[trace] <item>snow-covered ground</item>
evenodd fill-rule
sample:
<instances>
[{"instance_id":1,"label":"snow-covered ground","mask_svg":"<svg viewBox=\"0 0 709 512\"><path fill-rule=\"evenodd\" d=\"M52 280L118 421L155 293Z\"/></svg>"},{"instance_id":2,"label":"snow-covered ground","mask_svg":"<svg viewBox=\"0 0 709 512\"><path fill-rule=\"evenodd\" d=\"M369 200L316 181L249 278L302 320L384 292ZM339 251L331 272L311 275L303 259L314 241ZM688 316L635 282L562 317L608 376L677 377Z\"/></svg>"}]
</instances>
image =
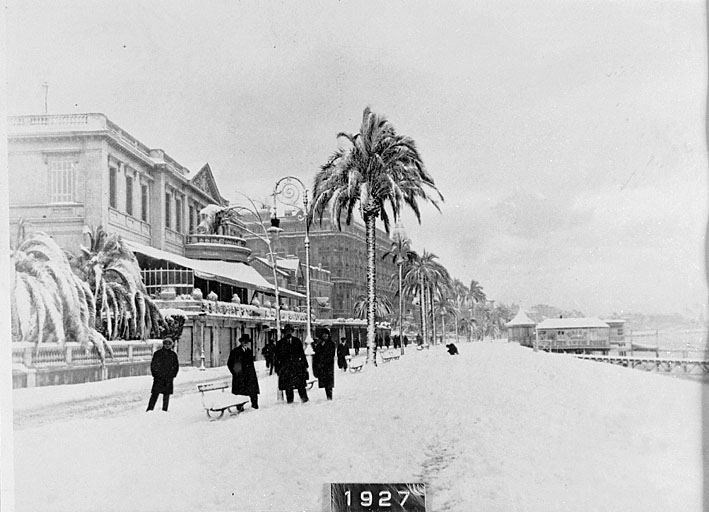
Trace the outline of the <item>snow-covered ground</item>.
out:
<instances>
[{"instance_id":1,"label":"snow-covered ground","mask_svg":"<svg viewBox=\"0 0 709 512\"><path fill-rule=\"evenodd\" d=\"M179 386L168 412L144 412L151 382L150 377L135 377L99 383L13 391L16 510L188 511L322 511L329 510L327 482L426 482L429 511L702 511L702 436L701 387L699 383L546 353L538 353L507 343L460 343L461 356L449 356L442 346L423 351L408 350L404 358L354 373L336 373L335 401L326 402L323 389L310 389L311 402L288 404L276 401L276 377L261 373L261 409L209 422L193 383L229 377L224 367L205 371L183 368L175 383Z\"/></svg>"}]
</instances>

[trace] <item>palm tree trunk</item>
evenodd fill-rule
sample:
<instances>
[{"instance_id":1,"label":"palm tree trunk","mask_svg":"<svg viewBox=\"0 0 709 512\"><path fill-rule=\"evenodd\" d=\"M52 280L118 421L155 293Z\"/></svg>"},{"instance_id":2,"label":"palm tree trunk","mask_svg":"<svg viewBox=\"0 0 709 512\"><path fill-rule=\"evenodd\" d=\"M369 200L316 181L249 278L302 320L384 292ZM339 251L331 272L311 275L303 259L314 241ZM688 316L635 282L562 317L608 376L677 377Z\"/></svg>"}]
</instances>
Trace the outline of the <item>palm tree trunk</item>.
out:
<instances>
[{"instance_id":1,"label":"palm tree trunk","mask_svg":"<svg viewBox=\"0 0 709 512\"><path fill-rule=\"evenodd\" d=\"M432 345L436 345L436 325L434 307L434 296L432 287L428 288L429 299L430 315L432 323Z\"/></svg>"},{"instance_id":2,"label":"palm tree trunk","mask_svg":"<svg viewBox=\"0 0 709 512\"><path fill-rule=\"evenodd\" d=\"M401 355L404 355L405 350L403 340L403 306L402 283L402 264L401 261L398 265L398 273L399 295L399 344L400 342Z\"/></svg>"},{"instance_id":3,"label":"palm tree trunk","mask_svg":"<svg viewBox=\"0 0 709 512\"><path fill-rule=\"evenodd\" d=\"M455 321L456 339L456 344L460 343L459 342L459 332L458 317L456 313Z\"/></svg>"},{"instance_id":4,"label":"palm tree trunk","mask_svg":"<svg viewBox=\"0 0 709 512\"><path fill-rule=\"evenodd\" d=\"M376 366L375 346L375 299L376 274L375 269L375 222L376 218L374 215L365 213L364 218L366 230L367 260L367 351L366 363L369 363L371 359Z\"/></svg>"},{"instance_id":5,"label":"palm tree trunk","mask_svg":"<svg viewBox=\"0 0 709 512\"><path fill-rule=\"evenodd\" d=\"M445 337L446 333L445 324L445 317L443 313L442 316L442 336L443 344L445 344Z\"/></svg>"},{"instance_id":6,"label":"palm tree trunk","mask_svg":"<svg viewBox=\"0 0 709 512\"><path fill-rule=\"evenodd\" d=\"M423 276L420 276L420 305L421 327L423 339L423 343L428 343L427 336L426 314L425 301L425 288Z\"/></svg>"},{"instance_id":7,"label":"palm tree trunk","mask_svg":"<svg viewBox=\"0 0 709 512\"><path fill-rule=\"evenodd\" d=\"M471 307L471 319L474 323L475 319L475 301L473 301ZM475 323L473 324L477 326L477 323Z\"/></svg>"}]
</instances>

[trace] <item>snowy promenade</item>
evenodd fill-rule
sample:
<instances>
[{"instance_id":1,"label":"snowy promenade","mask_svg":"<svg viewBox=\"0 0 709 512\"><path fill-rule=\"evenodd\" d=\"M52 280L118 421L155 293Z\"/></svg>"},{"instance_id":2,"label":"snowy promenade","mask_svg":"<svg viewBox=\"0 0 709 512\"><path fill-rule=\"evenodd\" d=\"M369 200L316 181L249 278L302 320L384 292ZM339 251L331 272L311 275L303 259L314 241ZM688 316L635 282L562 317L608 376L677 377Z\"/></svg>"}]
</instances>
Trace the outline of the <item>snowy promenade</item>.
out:
<instances>
[{"instance_id":1,"label":"snowy promenade","mask_svg":"<svg viewBox=\"0 0 709 512\"><path fill-rule=\"evenodd\" d=\"M410 348L401 360L366 368L360 373L336 373L335 401L326 402L323 389L312 388L308 404L276 402L276 377L261 374L261 409L209 422L194 383L230 377L225 367L203 371L183 367L176 381L177 391L167 412L144 413L152 379L139 377L82 385L14 390L16 510L105 511L327 511L326 482L426 481L430 511L702 511L702 458L701 385L695 382L525 349L511 343L460 343L460 356L451 358L442 346L419 352Z\"/></svg>"}]
</instances>

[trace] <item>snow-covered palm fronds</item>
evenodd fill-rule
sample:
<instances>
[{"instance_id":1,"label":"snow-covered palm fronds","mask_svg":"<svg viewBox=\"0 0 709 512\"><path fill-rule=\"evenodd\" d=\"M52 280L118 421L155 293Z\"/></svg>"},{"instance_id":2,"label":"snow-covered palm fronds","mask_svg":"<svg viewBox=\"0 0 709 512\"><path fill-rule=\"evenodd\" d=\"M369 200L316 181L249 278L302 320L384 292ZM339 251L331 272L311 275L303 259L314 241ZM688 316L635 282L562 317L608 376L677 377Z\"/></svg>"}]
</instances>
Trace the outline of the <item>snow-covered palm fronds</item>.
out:
<instances>
[{"instance_id":1,"label":"snow-covered palm fronds","mask_svg":"<svg viewBox=\"0 0 709 512\"><path fill-rule=\"evenodd\" d=\"M19 243L12 256L14 264L11 299L13 340L33 342L37 348L42 343L52 343L77 342L85 346L95 345L103 360L106 349L110 350L104 337L93 328L94 297L91 291L81 279L73 273L65 255L52 238L43 233L35 233Z\"/></svg>"},{"instance_id":2,"label":"snow-covered palm fronds","mask_svg":"<svg viewBox=\"0 0 709 512\"><path fill-rule=\"evenodd\" d=\"M86 228L83 233L88 237L89 245L81 247L81 252L72 259L74 271L85 278L95 297L95 318L97 329L105 335L107 339L144 339L160 336L160 330L163 322L159 311L148 296L140 274L140 268L134 254L123 243L119 235L106 233L100 226L96 228Z\"/></svg>"}]
</instances>

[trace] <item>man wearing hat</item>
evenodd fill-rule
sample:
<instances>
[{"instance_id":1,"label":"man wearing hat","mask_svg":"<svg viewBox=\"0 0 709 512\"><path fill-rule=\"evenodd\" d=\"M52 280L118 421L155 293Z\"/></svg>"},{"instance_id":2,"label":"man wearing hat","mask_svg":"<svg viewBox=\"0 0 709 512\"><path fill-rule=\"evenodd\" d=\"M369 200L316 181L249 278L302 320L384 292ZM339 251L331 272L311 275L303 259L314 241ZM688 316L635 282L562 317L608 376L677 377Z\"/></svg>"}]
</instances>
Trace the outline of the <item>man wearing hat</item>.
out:
<instances>
[{"instance_id":1,"label":"man wearing hat","mask_svg":"<svg viewBox=\"0 0 709 512\"><path fill-rule=\"evenodd\" d=\"M179 371L179 364L177 356L172 349L173 345L173 340L169 338L164 339L162 348L156 351L153 355L151 362L151 373L153 377L153 384L149 401L146 411L152 411L157 401L159 394L163 394L162 410L167 412L169 403L170 396L173 392L173 381Z\"/></svg>"},{"instance_id":2,"label":"man wearing hat","mask_svg":"<svg viewBox=\"0 0 709 512\"><path fill-rule=\"evenodd\" d=\"M337 347L335 343L331 338L329 330L325 328L321 330L319 338L313 345L314 354L313 357L313 374L318 379L319 387L325 389L327 399L331 401L333 397L334 377L334 361Z\"/></svg>"},{"instance_id":3,"label":"man wearing hat","mask_svg":"<svg viewBox=\"0 0 709 512\"><path fill-rule=\"evenodd\" d=\"M253 409L258 409L258 396L260 390L255 368L250 336L244 332L239 339L239 344L231 351L227 362L227 366L232 375L232 394L237 395L245 395L250 397L251 403Z\"/></svg>"},{"instance_id":4,"label":"man wearing hat","mask_svg":"<svg viewBox=\"0 0 709 512\"><path fill-rule=\"evenodd\" d=\"M278 382L279 390L285 391L286 399L287 403L292 403L294 399L293 388L297 389L301 400L304 403L309 401L306 388L306 382L308 378L308 363L305 355L302 341L298 338L293 336L294 329L292 325L286 324L283 329L283 337L278 341L275 352L274 365L278 378Z\"/></svg>"}]
</instances>

